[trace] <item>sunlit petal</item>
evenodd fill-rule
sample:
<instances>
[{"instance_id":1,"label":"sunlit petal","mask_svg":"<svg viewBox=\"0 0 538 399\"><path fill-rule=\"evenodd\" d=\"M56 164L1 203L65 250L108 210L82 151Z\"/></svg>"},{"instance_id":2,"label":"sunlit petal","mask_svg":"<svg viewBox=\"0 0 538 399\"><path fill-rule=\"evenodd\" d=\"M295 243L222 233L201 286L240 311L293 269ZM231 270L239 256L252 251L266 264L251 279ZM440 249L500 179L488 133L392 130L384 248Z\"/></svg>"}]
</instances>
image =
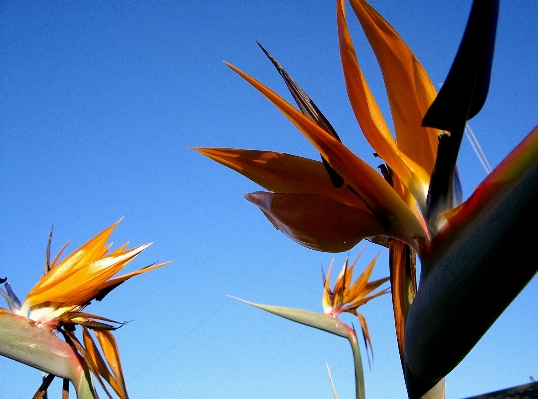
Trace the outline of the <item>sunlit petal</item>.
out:
<instances>
[{"instance_id":1,"label":"sunlit petal","mask_svg":"<svg viewBox=\"0 0 538 399\"><path fill-rule=\"evenodd\" d=\"M367 354L368 354L368 350L369 348L373 359L373 348L370 335L365 317L360 313L356 312L356 316L357 316L360 322L365 345L367 350ZM368 360L370 361L369 358L368 356Z\"/></svg>"},{"instance_id":2,"label":"sunlit petal","mask_svg":"<svg viewBox=\"0 0 538 399\"><path fill-rule=\"evenodd\" d=\"M341 1L338 8L338 22L341 58L348 95L357 119L365 136L376 152L398 176L413 194L423 209L425 209L429 180L429 173L420 165L413 160L414 158L408 157L405 152L400 150L401 142L396 143L389 130L363 75L358 63L354 47L345 20L345 13L343 1ZM421 145L415 143L415 148Z\"/></svg>"},{"instance_id":3,"label":"sunlit petal","mask_svg":"<svg viewBox=\"0 0 538 399\"><path fill-rule=\"evenodd\" d=\"M154 264L156 265L147 266L143 268L108 280L100 285L100 289L98 293L94 295L95 299L100 300L109 292L114 288L121 284L127 280L133 277L150 271L161 267L169 264L172 262L163 262L165 263Z\"/></svg>"},{"instance_id":4,"label":"sunlit petal","mask_svg":"<svg viewBox=\"0 0 538 399\"><path fill-rule=\"evenodd\" d=\"M11 311L0 309L0 314L11 312L30 326L52 337L63 337L75 360L75 364L67 357L58 361L68 363L67 368L72 368L74 364L77 369L66 376L64 365L49 365L47 359L51 359L51 353L56 360L55 341L50 341L53 350L41 351L39 342L26 348L27 343L39 338L39 334L31 333L30 339L16 340L18 348L14 350L5 346L12 346L11 334L0 344L0 354L6 355L14 359L71 380L77 392L96 397L89 371L102 386L108 396L112 398L105 381L121 399L127 399L128 397L120 361L119 351L112 331L125 324L103 317L81 311L94 299L101 300L110 291L131 277L150 271L169 263L154 264L117 277L113 277L150 244L145 244L129 250L126 243L109 252L111 245L106 242L118 222L103 231L59 262L60 255L65 250L66 244L54 259L50 262L51 232L46 252L45 274L32 289L19 307L16 297L6 279L0 278L0 283L4 283L7 293L0 289L0 294L7 300ZM81 327L83 336L82 343L76 336L76 326ZM95 333L104 358L93 340L90 330ZM47 388L42 385L38 393L44 393ZM58 355L63 356L61 350Z\"/></svg>"},{"instance_id":5,"label":"sunlit petal","mask_svg":"<svg viewBox=\"0 0 538 399\"><path fill-rule=\"evenodd\" d=\"M325 275L322 269L324 288L324 290L322 298L322 306L325 312L326 313L330 313L330 309L332 306L331 300L332 294L332 292L330 288L330 278L334 262L334 258L330 264L327 274Z\"/></svg>"},{"instance_id":6,"label":"sunlit petal","mask_svg":"<svg viewBox=\"0 0 538 399\"><path fill-rule=\"evenodd\" d=\"M347 290L347 294L345 298L346 301L350 301L358 298L362 298L370 292L364 291L370 277L376 262L378 255L376 255L369 263L358 278L355 281ZM353 268L358 260L358 256L352 266ZM348 286L350 283L348 281Z\"/></svg>"},{"instance_id":7,"label":"sunlit petal","mask_svg":"<svg viewBox=\"0 0 538 399\"><path fill-rule=\"evenodd\" d=\"M72 271L66 272L66 277L59 279L53 285L49 280L45 285L40 282L30 291L25 300L23 305L27 308L43 302L49 302L68 303L81 305L92 298L101 289L101 285L120 270L143 250L149 245L144 245L126 252L112 256L105 257L84 265L84 268L79 267ZM62 267L58 266L50 271L52 272Z\"/></svg>"},{"instance_id":8,"label":"sunlit petal","mask_svg":"<svg viewBox=\"0 0 538 399\"><path fill-rule=\"evenodd\" d=\"M353 271L362 252L362 249L350 267L347 257L338 277L337 278L332 292L329 287L330 271L332 267L332 263L327 277L324 282L324 293L322 301L325 314L331 314L336 317L340 314L346 312L355 315L360 321L366 348L371 350L371 342L366 322L364 316L357 311L358 307L377 297L385 294L389 292L388 288L369 295L367 295L384 283L388 281L388 277L374 281L368 282L377 258L372 259L356 281L352 283Z\"/></svg>"},{"instance_id":9,"label":"sunlit petal","mask_svg":"<svg viewBox=\"0 0 538 399\"><path fill-rule=\"evenodd\" d=\"M366 210L367 209L363 201L347 187L335 188L326 170L321 162L277 152L223 148L193 148L198 152L240 173L268 190L279 193L298 194L318 194L339 202Z\"/></svg>"},{"instance_id":10,"label":"sunlit petal","mask_svg":"<svg viewBox=\"0 0 538 399\"><path fill-rule=\"evenodd\" d=\"M105 245L115 227L119 224L120 220L97 235L78 249L69 255L42 277L40 281L35 286L28 295L35 295L42 292L64 280L88 264L102 257L106 253L106 249Z\"/></svg>"},{"instance_id":11,"label":"sunlit petal","mask_svg":"<svg viewBox=\"0 0 538 399\"><path fill-rule=\"evenodd\" d=\"M428 108L432 103L437 93L435 88L423 67L406 44L392 27L376 10L363 0L350 0L351 5L360 22L380 65L384 79L397 138L398 148L430 174L433 170L436 155L439 130L422 128L422 120Z\"/></svg>"},{"instance_id":12,"label":"sunlit petal","mask_svg":"<svg viewBox=\"0 0 538 399\"><path fill-rule=\"evenodd\" d=\"M370 292L389 280L391 278L387 277L386 278L380 279L375 281L376 284L368 285L368 289L363 292L361 296L359 296L354 300L348 303L345 308L345 311L352 311L365 304L376 297L384 295L390 292L390 287L377 292L375 294L364 296L365 294Z\"/></svg>"}]
</instances>

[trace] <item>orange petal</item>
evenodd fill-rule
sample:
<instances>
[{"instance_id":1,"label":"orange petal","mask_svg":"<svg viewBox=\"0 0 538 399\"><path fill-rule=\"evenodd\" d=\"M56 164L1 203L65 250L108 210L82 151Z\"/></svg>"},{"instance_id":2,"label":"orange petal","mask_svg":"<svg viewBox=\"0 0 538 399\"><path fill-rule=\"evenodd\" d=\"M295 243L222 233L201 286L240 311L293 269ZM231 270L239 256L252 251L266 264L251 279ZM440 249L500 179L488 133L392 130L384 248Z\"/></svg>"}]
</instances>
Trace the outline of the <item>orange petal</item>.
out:
<instances>
[{"instance_id":1,"label":"orange petal","mask_svg":"<svg viewBox=\"0 0 538 399\"><path fill-rule=\"evenodd\" d=\"M364 340L365 345L367 350L367 354L369 353L368 350L369 348L373 360L373 348L366 320L362 314L357 312L355 313L358 318L360 322ZM370 363L370 358L368 355L368 360Z\"/></svg>"},{"instance_id":2,"label":"orange petal","mask_svg":"<svg viewBox=\"0 0 538 399\"><path fill-rule=\"evenodd\" d=\"M344 1L342 0L338 8L338 24L341 58L348 95L355 114L363 133L376 152L398 176L425 210L430 175L420 166L399 149L387 126L383 117L363 75L357 60L356 53L348 29L345 18Z\"/></svg>"},{"instance_id":3,"label":"orange petal","mask_svg":"<svg viewBox=\"0 0 538 399\"><path fill-rule=\"evenodd\" d=\"M425 70L409 48L393 28L376 10L363 0L349 0L375 53L383 74L388 96L397 137L398 146L406 155L417 163L430 175L434 167L439 130L421 127L423 117L436 96L436 90Z\"/></svg>"},{"instance_id":4,"label":"orange petal","mask_svg":"<svg viewBox=\"0 0 538 399\"><path fill-rule=\"evenodd\" d=\"M427 234L413 212L383 178L379 173L355 155L346 147L271 90L253 78L234 67L226 64L266 96L303 134L316 148L329 163L361 197L377 218L387 224L386 230L392 230L391 236L404 240L411 245L416 246L414 239L421 237L426 238Z\"/></svg>"},{"instance_id":5,"label":"orange petal","mask_svg":"<svg viewBox=\"0 0 538 399\"><path fill-rule=\"evenodd\" d=\"M71 241L67 241L57 254L53 260L48 264L47 272L51 270L50 269L56 265L56 263L62 254L63 252L67 247L70 242ZM47 248L47 259L51 258L50 257L50 246L52 242L52 229L49 238L49 244Z\"/></svg>"},{"instance_id":6,"label":"orange petal","mask_svg":"<svg viewBox=\"0 0 538 399\"><path fill-rule=\"evenodd\" d=\"M114 275L150 244L140 246L129 251L99 259L89 264L80 265L73 265L74 271L66 270L62 279L54 284L50 283L43 285L39 282L29 293L24 302L25 307L45 302L62 302L74 305L82 305L102 289L103 283ZM50 271L53 272L61 266L58 266Z\"/></svg>"},{"instance_id":7,"label":"orange petal","mask_svg":"<svg viewBox=\"0 0 538 399\"><path fill-rule=\"evenodd\" d=\"M415 268L415 256L410 249L405 243L392 239L389 243L389 261L393 309L395 326L397 341L402 367L404 367L404 340L405 322L412 302L416 294L417 289L416 285Z\"/></svg>"},{"instance_id":8,"label":"orange petal","mask_svg":"<svg viewBox=\"0 0 538 399\"><path fill-rule=\"evenodd\" d=\"M108 395L110 397L111 397L102 380L104 379L113 389L120 398L127 399L128 397L117 382L109 370L89 332L86 328L82 326L83 334L83 339L86 352L85 361L91 362L91 368L101 385Z\"/></svg>"},{"instance_id":9,"label":"orange petal","mask_svg":"<svg viewBox=\"0 0 538 399\"><path fill-rule=\"evenodd\" d=\"M57 265L54 266L49 272L45 274L33 288L28 295L29 296L40 293L60 283L76 272L77 270L102 257L105 251L105 245L115 227L119 224L119 221L114 224L97 235L78 249L69 255ZM52 264L55 265L56 257Z\"/></svg>"},{"instance_id":10,"label":"orange petal","mask_svg":"<svg viewBox=\"0 0 538 399\"><path fill-rule=\"evenodd\" d=\"M390 288L387 288L383 290L376 293L372 295L359 298L351 302L346 306L344 307L344 311L347 311L354 310L368 302L373 299L379 296L384 295L390 292ZM389 277L385 277L387 278L381 279L376 281L377 286L381 285L389 280Z\"/></svg>"},{"instance_id":11,"label":"orange petal","mask_svg":"<svg viewBox=\"0 0 538 399\"><path fill-rule=\"evenodd\" d=\"M341 307L344 302L345 291L347 287L349 281L351 281L352 277L348 268L349 258L346 258L338 276L335 283L333 288L332 305L335 307Z\"/></svg>"},{"instance_id":12,"label":"orange petal","mask_svg":"<svg viewBox=\"0 0 538 399\"><path fill-rule=\"evenodd\" d=\"M100 345L105 358L121 393L120 397L127 398L128 396L121 365L119 352L116 341L112 333L106 330L94 330L94 333Z\"/></svg>"},{"instance_id":13,"label":"orange petal","mask_svg":"<svg viewBox=\"0 0 538 399\"><path fill-rule=\"evenodd\" d=\"M298 243L312 249L329 252L342 252L350 249L362 239L370 235L385 234L386 230L383 224L378 221L372 214L326 198L316 195L284 194L276 194L261 192L246 195L247 199L259 207L276 228Z\"/></svg>"},{"instance_id":14,"label":"orange petal","mask_svg":"<svg viewBox=\"0 0 538 399\"><path fill-rule=\"evenodd\" d=\"M401 197L411 210L413 210L417 219L422 223L424 230L428 229L421 210L426 210L427 208L426 204L419 204L416 198L406 186L402 182L397 174L389 172L391 185L396 192Z\"/></svg>"},{"instance_id":15,"label":"orange petal","mask_svg":"<svg viewBox=\"0 0 538 399\"><path fill-rule=\"evenodd\" d=\"M333 258L330 265L328 270L327 275L324 274L322 269L324 288L324 292L322 298L322 306L324 310L324 312L328 313L332 307L331 295L330 282L330 278L332 269L334 262L334 258Z\"/></svg>"},{"instance_id":16,"label":"orange petal","mask_svg":"<svg viewBox=\"0 0 538 399\"><path fill-rule=\"evenodd\" d=\"M94 295L84 300L84 304L94 299L101 300L105 296L112 290L127 280L137 275L142 274L147 272L161 267L170 264L171 262L162 263L148 266L143 268L109 280L101 284L99 292Z\"/></svg>"},{"instance_id":17,"label":"orange petal","mask_svg":"<svg viewBox=\"0 0 538 399\"><path fill-rule=\"evenodd\" d=\"M300 157L277 152L223 148L193 148L198 152L240 173L268 190L275 192L293 194L319 194L331 199L366 210L364 203L359 197L346 187L338 188L334 187L324 165L320 162Z\"/></svg>"},{"instance_id":18,"label":"orange petal","mask_svg":"<svg viewBox=\"0 0 538 399\"><path fill-rule=\"evenodd\" d=\"M372 259L356 281L354 282L348 290L345 300L345 302L351 302L361 298L368 294L370 292L364 291L373 270L376 261L379 254Z\"/></svg>"}]
</instances>

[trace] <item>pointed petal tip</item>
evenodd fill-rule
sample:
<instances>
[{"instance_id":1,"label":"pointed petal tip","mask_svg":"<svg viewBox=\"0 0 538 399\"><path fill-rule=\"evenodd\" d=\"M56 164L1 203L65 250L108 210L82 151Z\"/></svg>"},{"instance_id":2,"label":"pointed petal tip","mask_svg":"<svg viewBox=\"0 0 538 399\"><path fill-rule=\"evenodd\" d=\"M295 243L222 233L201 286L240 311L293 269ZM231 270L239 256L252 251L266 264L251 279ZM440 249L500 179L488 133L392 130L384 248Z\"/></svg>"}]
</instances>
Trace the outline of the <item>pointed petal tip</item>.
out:
<instances>
[{"instance_id":1,"label":"pointed petal tip","mask_svg":"<svg viewBox=\"0 0 538 399\"><path fill-rule=\"evenodd\" d=\"M118 220L109 227L109 229L114 229L123 221L124 217L125 216L123 216L118 219L120 220Z\"/></svg>"}]
</instances>

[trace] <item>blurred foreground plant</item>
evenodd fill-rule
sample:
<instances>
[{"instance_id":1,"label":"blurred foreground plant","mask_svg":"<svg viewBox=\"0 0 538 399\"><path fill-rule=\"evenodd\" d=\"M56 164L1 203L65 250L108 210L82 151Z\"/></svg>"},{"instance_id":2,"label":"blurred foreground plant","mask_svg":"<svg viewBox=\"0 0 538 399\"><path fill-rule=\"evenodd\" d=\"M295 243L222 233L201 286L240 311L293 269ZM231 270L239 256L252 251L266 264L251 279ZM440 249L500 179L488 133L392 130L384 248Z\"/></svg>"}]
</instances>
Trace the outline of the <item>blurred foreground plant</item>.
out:
<instances>
[{"instance_id":1,"label":"blurred foreground plant","mask_svg":"<svg viewBox=\"0 0 538 399\"><path fill-rule=\"evenodd\" d=\"M162 266L168 263L152 265L118 277L113 277L150 244L146 244L129 250L125 244L112 251L108 239L119 221L100 233L61 261L58 260L68 244L50 261L51 232L47 249L46 272L21 303L6 280L2 278L6 291L0 289L0 293L7 301L9 309L0 308L0 354L49 373L34 398L43 396L55 375L72 382L79 398L97 398L90 373L95 377L108 396L112 397L104 382L108 384L120 398L128 398L120 361L119 351L112 332L124 324L96 315L83 312L84 308L93 300L101 300L112 290L130 278ZM82 342L75 335L76 325L82 329ZM99 348L96 344L91 332L96 336Z\"/></svg>"},{"instance_id":2,"label":"blurred foreground plant","mask_svg":"<svg viewBox=\"0 0 538 399\"><path fill-rule=\"evenodd\" d=\"M330 276L333 264L331 263L327 276L323 276L324 293L322 298L323 314L300 309L258 304L239 299L240 301L290 320L340 336L346 338L350 342L354 360L356 395L356 399L365 399L364 379L360 349L358 345L355 328L341 321L338 316L342 313L350 313L356 316L360 323L365 344L366 350L370 349L373 354L370 336L365 317L356 309L378 296L389 293L389 289L385 289L372 294L378 288L389 279L388 277L372 281L368 281L372 273L377 255L367 266L360 276L353 282L353 271L362 251L361 251L349 268L347 257L337 278L333 289L330 288Z\"/></svg>"},{"instance_id":3,"label":"blurred foreground plant","mask_svg":"<svg viewBox=\"0 0 538 399\"><path fill-rule=\"evenodd\" d=\"M488 93L498 16L499 0L474 0L464 35L452 66L439 94L422 66L396 31L364 0L349 0L379 62L385 83L396 137L392 135L362 74L347 25L344 0L337 0L337 18L340 52L347 92L361 130L377 155L383 160L380 173L350 151L312 100L267 51L262 49L280 73L299 108L294 107L260 82L231 65L226 64L268 98L300 131L321 154L320 162L282 153L224 148L196 148L202 154L241 173L270 191L247 194L246 198L258 206L276 228L298 243L312 249L331 252L347 251L364 238L388 247L396 335L409 396L416 399L429 392L430 397L444 397L444 378L466 355L537 271L537 264L526 259L536 237L534 226L538 220L538 128L534 129L510 155L497 166L464 202L456 162L466 123L483 108ZM419 288L415 276L417 253L422 264Z\"/></svg>"}]
</instances>

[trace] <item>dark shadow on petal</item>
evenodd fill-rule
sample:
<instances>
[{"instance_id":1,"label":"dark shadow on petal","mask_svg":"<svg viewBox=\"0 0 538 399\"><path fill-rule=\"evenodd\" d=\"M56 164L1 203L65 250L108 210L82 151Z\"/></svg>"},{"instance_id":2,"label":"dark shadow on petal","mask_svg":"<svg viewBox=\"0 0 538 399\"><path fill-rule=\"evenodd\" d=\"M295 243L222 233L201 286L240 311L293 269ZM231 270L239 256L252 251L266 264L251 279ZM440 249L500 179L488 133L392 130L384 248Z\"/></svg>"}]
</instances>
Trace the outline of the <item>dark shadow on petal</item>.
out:
<instances>
[{"instance_id":1,"label":"dark shadow on petal","mask_svg":"<svg viewBox=\"0 0 538 399\"><path fill-rule=\"evenodd\" d=\"M273 64L285 82L289 90L300 109L302 113L312 120L333 137L341 142L340 138L330 123L315 104L306 93L289 75L271 55L267 51L258 41L258 45ZM323 163L329 175L334 186L337 188L341 187L344 183L344 179L332 168L326 160L322 157Z\"/></svg>"}]
</instances>

